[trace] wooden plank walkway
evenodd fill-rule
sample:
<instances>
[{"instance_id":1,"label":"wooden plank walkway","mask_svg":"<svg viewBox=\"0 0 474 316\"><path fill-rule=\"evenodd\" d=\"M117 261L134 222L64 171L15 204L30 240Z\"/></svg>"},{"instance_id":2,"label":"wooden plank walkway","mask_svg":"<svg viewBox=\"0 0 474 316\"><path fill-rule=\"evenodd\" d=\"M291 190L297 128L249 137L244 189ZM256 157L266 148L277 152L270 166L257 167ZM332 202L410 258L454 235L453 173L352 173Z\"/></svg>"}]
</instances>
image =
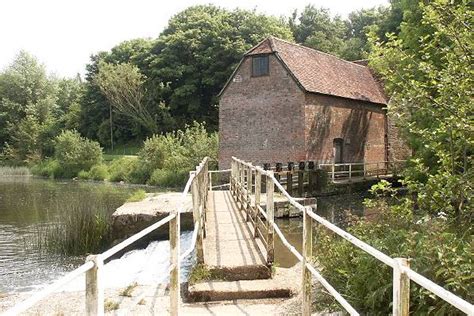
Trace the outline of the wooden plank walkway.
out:
<instances>
[{"instance_id":1,"label":"wooden plank walkway","mask_svg":"<svg viewBox=\"0 0 474 316\"><path fill-rule=\"evenodd\" d=\"M209 199L206 223L206 237L204 240L204 263L211 269L218 270L224 274L225 279L230 280L261 279L270 277L270 269L267 267L265 258L252 235L250 228L246 222L243 214L239 211L230 191L211 191L209 194Z\"/></svg>"}]
</instances>

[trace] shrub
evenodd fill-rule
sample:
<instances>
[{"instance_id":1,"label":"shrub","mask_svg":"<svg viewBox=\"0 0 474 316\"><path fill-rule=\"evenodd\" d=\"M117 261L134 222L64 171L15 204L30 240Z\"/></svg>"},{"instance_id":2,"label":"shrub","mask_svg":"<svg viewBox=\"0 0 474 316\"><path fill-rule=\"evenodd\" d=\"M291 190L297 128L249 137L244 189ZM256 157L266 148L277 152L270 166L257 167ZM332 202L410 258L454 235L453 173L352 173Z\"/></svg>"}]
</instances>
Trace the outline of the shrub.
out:
<instances>
[{"instance_id":1,"label":"shrub","mask_svg":"<svg viewBox=\"0 0 474 316\"><path fill-rule=\"evenodd\" d=\"M26 167L5 166L0 166L0 176L27 176L31 175L31 174L30 170Z\"/></svg>"},{"instance_id":2,"label":"shrub","mask_svg":"<svg viewBox=\"0 0 474 316\"><path fill-rule=\"evenodd\" d=\"M102 162L102 150L99 143L86 139L88 138L81 137L79 133L75 131L63 131L55 140L55 159L59 162L63 169L63 173L62 176L67 177L73 177L81 170L88 170L93 166Z\"/></svg>"},{"instance_id":3,"label":"shrub","mask_svg":"<svg viewBox=\"0 0 474 316\"><path fill-rule=\"evenodd\" d=\"M95 165L89 170L88 175L89 173L89 178L94 180L101 181L102 181L108 178L109 176L108 169L106 165L102 164L97 164L99 165Z\"/></svg>"},{"instance_id":4,"label":"shrub","mask_svg":"<svg viewBox=\"0 0 474 316\"><path fill-rule=\"evenodd\" d=\"M130 202L136 202L141 201L146 198L146 193L143 189L139 189L129 196L129 198L125 201Z\"/></svg>"},{"instance_id":5,"label":"shrub","mask_svg":"<svg viewBox=\"0 0 474 316\"><path fill-rule=\"evenodd\" d=\"M400 257L411 258L411 268L457 295L471 301L473 300L472 288L474 271L470 251L473 240L471 234L456 234L446 221L442 215L437 218L428 217L418 218L411 212L413 205L408 199L397 205L388 206L384 200L379 198L372 206L377 207L378 212L376 217L369 220L362 218L355 218L347 229L350 233L388 255L392 257ZM392 297L392 269L338 236L324 229L317 229L315 258L322 271L323 276L344 296L355 309L366 314L390 314ZM412 283L410 298L410 310L415 314L459 315L458 311L449 304L433 295L428 291Z\"/></svg>"},{"instance_id":6,"label":"shrub","mask_svg":"<svg viewBox=\"0 0 474 316\"><path fill-rule=\"evenodd\" d=\"M155 186L175 187L183 185L187 180L189 172L185 171L175 171L163 169L156 169L152 174L150 178L147 183L147 184Z\"/></svg>"},{"instance_id":7,"label":"shrub","mask_svg":"<svg viewBox=\"0 0 474 316\"><path fill-rule=\"evenodd\" d=\"M54 159L49 159L42 161L35 165L31 168L31 171L34 175L52 178L60 177L64 172L63 169L58 161Z\"/></svg>"},{"instance_id":8,"label":"shrub","mask_svg":"<svg viewBox=\"0 0 474 316\"><path fill-rule=\"evenodd\" d=\"M114 160L109 167L109 180L115 182L123 181L130 182L128 177L132 169L135 165L136 157L125 157Z\"/></svg>"},{"instance_id":9,"label":"shrub","mask_svg":"<svg viewBox=\"0 0 474 316\"><path fill-rule=\"evenodd\" d=\"M85 180L89 180L90 178L89 172L87 171L82 170L77 174L79 175L77 175L79 179Z\"/></svg>"}]
</instances>

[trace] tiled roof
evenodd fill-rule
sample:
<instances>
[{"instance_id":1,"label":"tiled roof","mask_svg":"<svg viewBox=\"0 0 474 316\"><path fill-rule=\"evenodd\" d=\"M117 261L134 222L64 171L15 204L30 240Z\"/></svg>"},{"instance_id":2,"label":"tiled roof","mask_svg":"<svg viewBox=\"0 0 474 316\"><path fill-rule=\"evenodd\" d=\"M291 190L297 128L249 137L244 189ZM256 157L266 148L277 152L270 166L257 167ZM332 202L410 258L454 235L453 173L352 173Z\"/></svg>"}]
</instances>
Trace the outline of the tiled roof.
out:
<instances>
[{"instance_id":1,"label":"tiled roof","mask_svg":"<svg viewBox=\"0 0 474 316\"><path fill-rule=\"evenodd\" d=\"M275 53L281 60L299 83L306 91L311 92L337 96L345 98L367 101L380 104L387 104L387 100L385 96L381 85L374 76L368 67L341 59L335 56L306 47L279 39L273 37L269 37L247 52L246 56L268 53Z\"/></svg>"}]
</instances>

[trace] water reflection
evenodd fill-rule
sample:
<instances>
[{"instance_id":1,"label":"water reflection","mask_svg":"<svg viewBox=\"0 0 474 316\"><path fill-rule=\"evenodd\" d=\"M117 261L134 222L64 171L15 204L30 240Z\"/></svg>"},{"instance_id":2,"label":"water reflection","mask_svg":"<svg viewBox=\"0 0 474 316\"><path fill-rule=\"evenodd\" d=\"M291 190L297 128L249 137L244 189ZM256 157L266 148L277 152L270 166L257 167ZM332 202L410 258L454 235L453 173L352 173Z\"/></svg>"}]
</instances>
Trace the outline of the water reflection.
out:
<instances>
[{"instance_id":1,"label":"water reflection","mask_svg":"<svg viewBox=\"0 0 474 316\"><path fill-rule=\"evenodd\" d=\"M70 270L84 262L84 257L66 257L58 255L46 254L33 246L34 241L44 227L60 219L62 210L65 203L73 203L79 205L85 201L95 200L109 213L113 212L126 198L134 189L130 187L110 184L77 182L71 181L54 181L30 177L1 177L0 182L0 292L30 290L57 277L57 275Z\"/></svg>"},{"instance_id":2,"label":"water reflection","mask_svg":"<svg viewBox=\"0 0 474 316\"><path fill-rule=\"evenodd\" d=\"M363 201L367 197L366 194L348 194L336 196L318 198L317 214L325 218L331 222L342 228L345 226L345 222L348 214L363 215L364 211ZM288 241L290 243L295 247L297 251L301 253L302 245L302 239L303 223L302 218L292 218L290 219L278 219L274 222L278 225ZM297 259L294 256L282 243L277 235L275 238L275 262L281 267L290 267L297 263Z\"/></svg>"}]
</instances>

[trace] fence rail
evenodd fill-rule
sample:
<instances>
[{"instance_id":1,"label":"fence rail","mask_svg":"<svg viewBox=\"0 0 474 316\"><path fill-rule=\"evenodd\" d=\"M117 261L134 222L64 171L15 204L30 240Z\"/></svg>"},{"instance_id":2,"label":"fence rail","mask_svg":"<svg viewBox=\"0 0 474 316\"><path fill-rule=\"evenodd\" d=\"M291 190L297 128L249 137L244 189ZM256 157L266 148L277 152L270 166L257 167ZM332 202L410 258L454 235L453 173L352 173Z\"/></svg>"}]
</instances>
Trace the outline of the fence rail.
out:
<instances>
[{"instance_id":1,"label":"fence rail","mask_svg":"<svg viewBox=\"0 0 474 316\"><path fill-rule=\"evenodd\" d=\"M351 315L360 315L337 290L332 287L309 261L312 254L312 222L315 221L348 241L362 250L393 269L393 301L392 314L397 315L409 315L410 285L410 280L416 283L466 314L474 316L474 306L468 302L457 296L411 269L406 258L392 258L383 253L314 213L311 207L306 207L297 202L283 187L281 183L276 179L272 170L267 170L233 157L232 161L231 190L236 201L247 214L247 218L254 223L251 218L263 218L267 223L265 227L267 236L272 236L265 245L267 254L267 262L271 263L273 259L273 232L277 233L282 242L303 265L302 281L303 303L302 309L303 315L311 315L311 275L315 277L321 284L341 305ZM273 212L273 192L275 186L288 200L290 204L299 209L303 215L303 249L301 254L290 244L274 221ZM266 211L260 205L260 198L262 178L266 178ZM254 234L255 238L265 234L265 229L261 230L256 225L255 230L259 230L260 234ZM254 203L250 203L252 193L254 193Z\"/></svg>"},{"instance_id":2,"label":"fence rail","mask_svg":"<svg viewBox=\"0 0 474 316\"><path fill-rule=\"evenodd\" d=\"M207 193L209 182L208 158L206 157L191 173L174 212L157 222L109 249L101 254L89 256L84 264L54 282L35 294L6 311L3 315L16 315L27 310L52 293L81 275L85 274L86 289L85 293L86 299L86 315L104 315L104 286L102 282L102 272L105 260L169 222L170 258L170 265L168 270L170 277L170 315L178 315L180 302L180 284L179 279L181 262L196 248L198 261L203 261L203 252L202 239L205 233L205 213L207 206ZM194 228L191 246L180 256L180 215L184 210L184 200L191 189L193 199L193 208Z\"/></svg>"}]
</instances>

